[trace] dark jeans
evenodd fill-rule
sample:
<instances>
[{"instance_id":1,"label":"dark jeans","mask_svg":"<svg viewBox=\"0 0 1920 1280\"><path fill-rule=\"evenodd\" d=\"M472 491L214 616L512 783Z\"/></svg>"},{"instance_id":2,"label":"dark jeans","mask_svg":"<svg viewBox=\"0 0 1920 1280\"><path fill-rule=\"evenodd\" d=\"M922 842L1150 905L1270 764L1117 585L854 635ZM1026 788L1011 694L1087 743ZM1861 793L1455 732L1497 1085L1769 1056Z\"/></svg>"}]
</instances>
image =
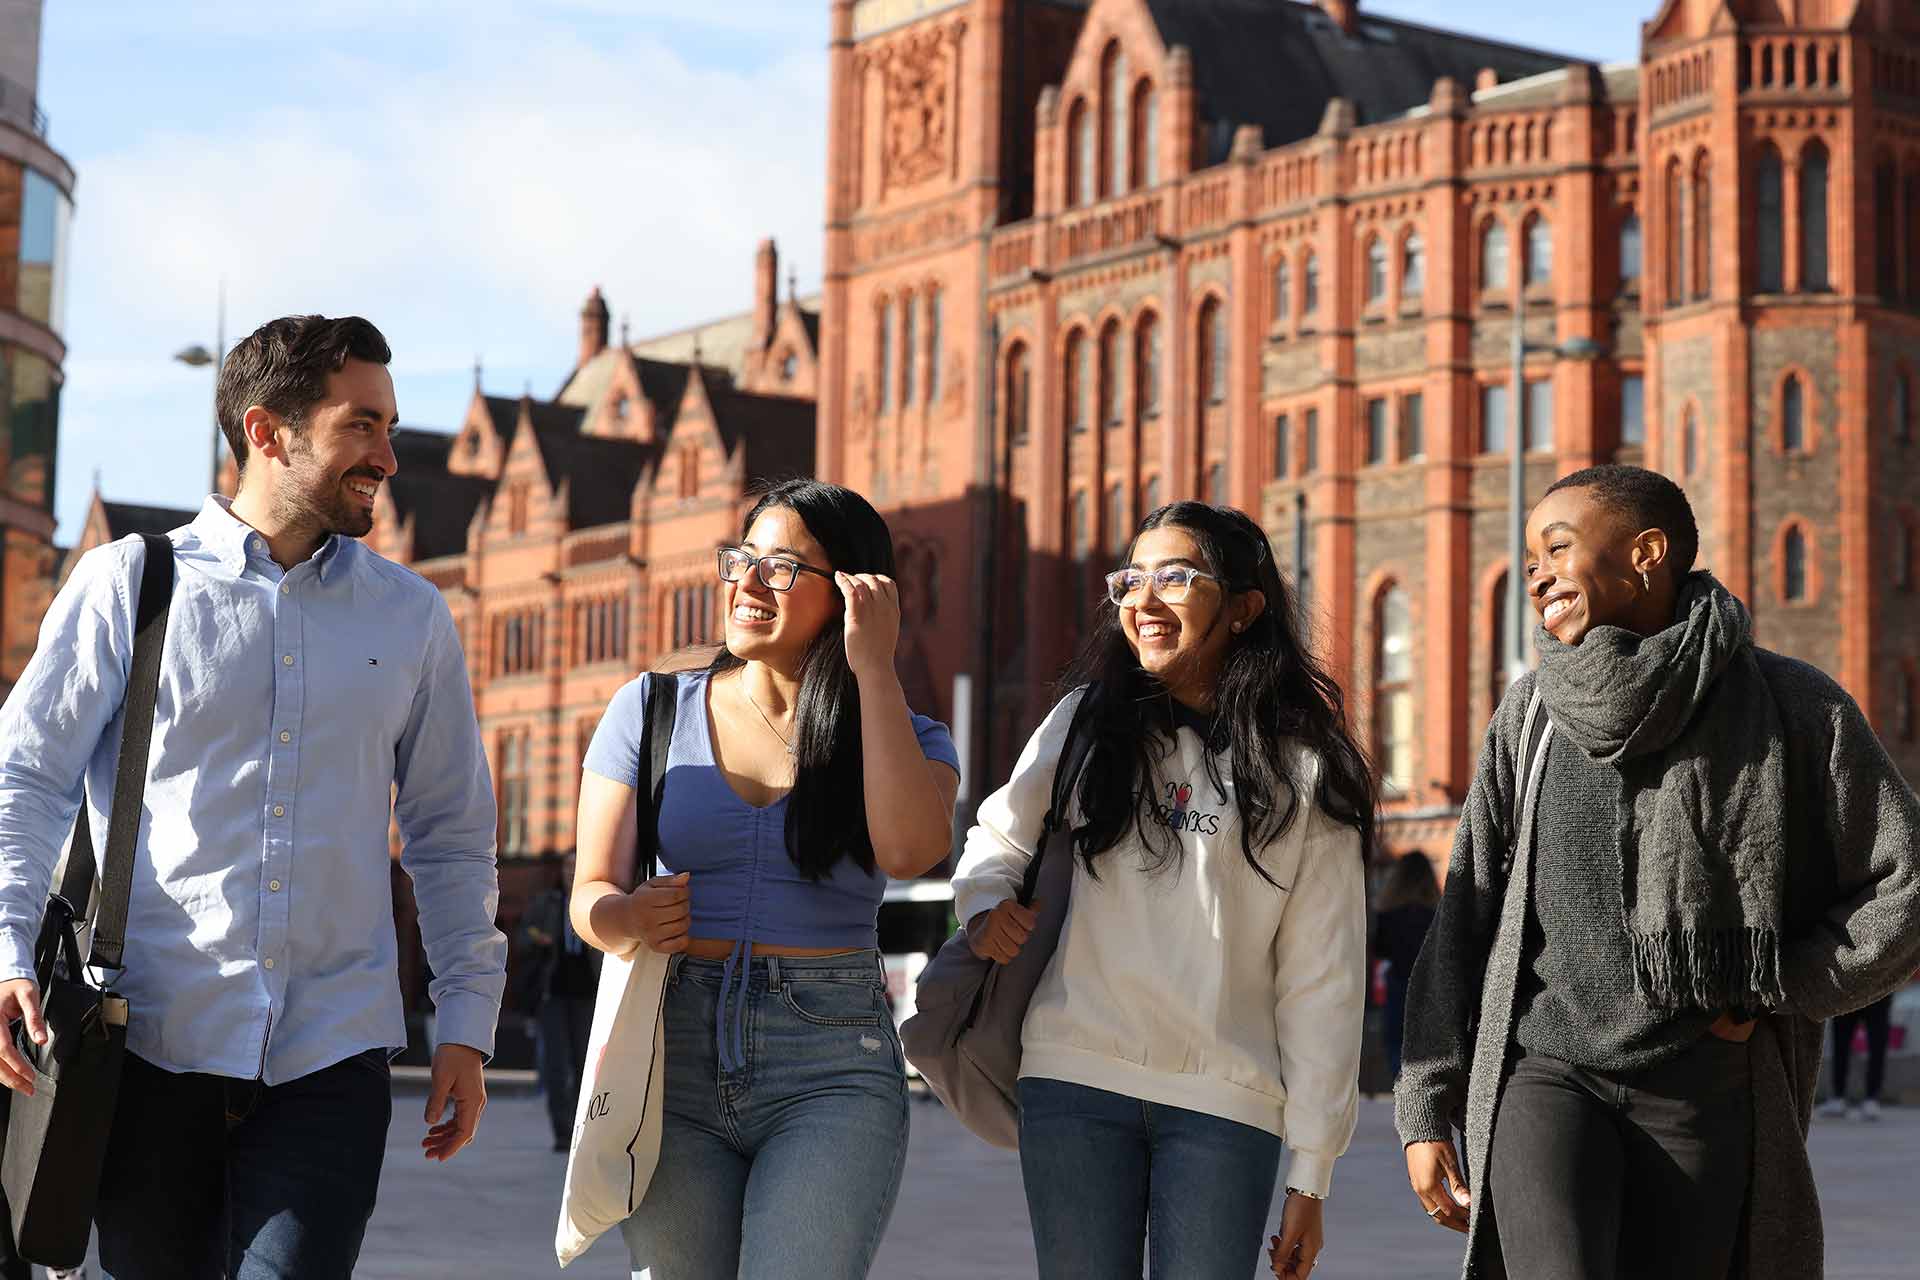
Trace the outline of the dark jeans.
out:
<instances>
[{"instance_id":1,"label":"dark jeans","mask_svg":"<svg viewBox=\"0 0 1920 1280\"><path fill-rule=\"evenodd\" d=\"M549 994L537 1013L540 1077L556 1148L569 1143L576 1114L595 999L593 995L575 996Z\"/></svg>"},{"instance_id":2,"label":"dark jeans","mask_svg":"<svg viewBox=\"0 0 1920 1280\"><path fill-rule=\"evenodd\" d=\"M1389 1080L1396 1080L1401 1070L1406 1001L1409 979L1396 967L1390 970L1386 986L1386 999L1383 1010L1384 1047L1389 1068Z\"/></svg>"},{"instance_id":3,"label":"dark jeans","mask_svg":"<svg viewBox=\"0 0 1920 1280\"><path fill-rule=\"evenodd\" d=\"M1849 1070L1856 1027L1865 1023L1868 1049L1864 1097L1878 1100L1883 1086L1891 1026L1891 1010L1893 997L1890 993L1883 999L1856 1011L1832 1019L1833 1067L1834 1096L1842 1098L1846 1097Z\"/></svg>"},{"instance_id":4,"label":"dark jeans","mask_svg":"<svg viewBox=\"0 0 1920 1280\"><path fill-rule=\"evenodd\" d=\"M1749 1047L1708 1035L1678 1059L1641 1072L1609 1077L1544 1055L1527 1054L1518 1062L1501 1096L1486 1178L1507 1273L1528 1280L1699 1280L1727 1275L1736 1247L1752 1159Z\"/></svg>"},{"instance_id":5,"label":"dark jeans","mask_svg":"<svg viewBox=\"0 0 1920 1280\"><path fill-rule=\"evenodd\" d=\"M108 1280L333 1280L351 1275L375 1200L392 1105L386 1050L374 1049L279 1086L198 1073L170 1073L128 1054L120 1086L97 1213L101 1261Z\"/></svg>"},{"instance_id":6,"label":"dark jeans","mask_svg":"<svg viewBox=\"0 0 1920 1280\"><path fill-rule=\"evenodd\" d=\"M1152 1280L1214 1280L1251 1275L1262 1249L1282 1148L1282 1139L1261 1129L1203 1113L1054 1079L1026 1078L1018 1082L1021 1163L1041 1280L1115 1280L1139 1277L1148 1245Z\"/></svg>"}]
</instances>

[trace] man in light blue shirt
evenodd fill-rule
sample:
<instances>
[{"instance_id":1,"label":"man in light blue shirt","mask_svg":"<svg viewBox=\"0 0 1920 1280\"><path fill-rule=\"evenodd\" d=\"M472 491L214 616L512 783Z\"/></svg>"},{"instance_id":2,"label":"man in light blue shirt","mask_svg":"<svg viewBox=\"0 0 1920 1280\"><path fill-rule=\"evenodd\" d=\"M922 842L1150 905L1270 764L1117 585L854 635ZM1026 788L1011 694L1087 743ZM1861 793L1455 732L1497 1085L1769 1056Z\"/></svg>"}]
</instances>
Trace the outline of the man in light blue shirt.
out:
<instances>
[{"instance_id":1,"label":"man in light blue shirt","mask_svg":"<svg viewBox=\"0 0 1920 1280\"><path fill-rule=\"evenodd\" d=\"M235 1278L350 1275L373 1202L391 1112L388 1051L405 1043L390 889L389 820L396 819L416 896L439 1021L423 1153L445 1161L471 1140L486 1101L481 1067L492 1049L507 947L496 926L495 807L459 638L437 589L354 540L369 531L378 486L397 469L388 436L397 419L387 343L368 321L304 316L266 324L227 355L217 391L220 422L242 470L237 498L211 497L193 523L171 532L177 578L165 644L119 992L129 999L128 1052L97 1215L103 1265L114 1280L229 1275ZM87 553L45 617L38 650L0 714L0 1018L44 1039L30 956L59 848L84 797L99 850L105 847L144 545L133 537ZM28 1091L32 1077L10 1041L0 1048L0 1084Z\"/></svg>"}]
</instances>

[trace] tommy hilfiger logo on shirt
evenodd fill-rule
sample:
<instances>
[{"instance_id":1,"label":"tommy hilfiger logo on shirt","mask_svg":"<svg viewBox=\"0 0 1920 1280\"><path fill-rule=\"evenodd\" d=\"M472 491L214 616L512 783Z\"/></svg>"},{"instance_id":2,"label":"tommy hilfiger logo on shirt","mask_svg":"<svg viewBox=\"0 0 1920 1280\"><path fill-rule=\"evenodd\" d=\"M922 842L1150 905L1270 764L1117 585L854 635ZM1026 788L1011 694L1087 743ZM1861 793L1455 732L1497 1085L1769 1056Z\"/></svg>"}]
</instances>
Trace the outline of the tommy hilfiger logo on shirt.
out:
<instances>
[{"instance_id":1,"label":"tommy hilfiger logo on shirt","mask_svg":"<svg viewBox=\"0 0 1920 1280\"><path fill-rule=\"evenodd\" d=\"M1219 835L1222 815L1190 809L1189 804L1194 790L1190 782L1168 782L1162 786L1165 804L1150 799L1148 803L1153 821L1175 830L1207 835Z\"/></svg>"}]
</instances>

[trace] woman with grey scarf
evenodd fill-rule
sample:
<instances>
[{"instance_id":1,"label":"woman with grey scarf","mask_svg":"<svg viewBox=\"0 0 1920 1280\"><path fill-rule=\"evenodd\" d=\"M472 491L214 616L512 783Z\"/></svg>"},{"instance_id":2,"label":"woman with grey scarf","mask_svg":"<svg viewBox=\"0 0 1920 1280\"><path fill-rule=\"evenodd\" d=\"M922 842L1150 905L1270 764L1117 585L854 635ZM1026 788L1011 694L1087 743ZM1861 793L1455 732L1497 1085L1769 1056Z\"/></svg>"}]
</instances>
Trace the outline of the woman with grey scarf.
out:
<instances>
[{"instance_id":1,"label":"woman with grey scarf","mask_svg":"<svg viewBox=\"0 0 1920 1280\"><path fill-rule=\"evenodd\" d=\"M1415 1194L1434 1221L1469 1235L1463 1276L1556 1280L1820 1276L1823 1252L1819 1206L1805 1144L1820 1057L1822 1020L1880 998L1920 965L1920 805L1848 693L1812 666L1756 648L1746 607L1708 574L1692 571L1699 535L1685 495L1668 479L1635 467L1602 465L1554 484L1528 519L1526 583L1542 622L1539 669L1512 685L1491 726L1459 827L1440 911L1411 977L1396 1117Z\"/></svg>"}]
</instances>

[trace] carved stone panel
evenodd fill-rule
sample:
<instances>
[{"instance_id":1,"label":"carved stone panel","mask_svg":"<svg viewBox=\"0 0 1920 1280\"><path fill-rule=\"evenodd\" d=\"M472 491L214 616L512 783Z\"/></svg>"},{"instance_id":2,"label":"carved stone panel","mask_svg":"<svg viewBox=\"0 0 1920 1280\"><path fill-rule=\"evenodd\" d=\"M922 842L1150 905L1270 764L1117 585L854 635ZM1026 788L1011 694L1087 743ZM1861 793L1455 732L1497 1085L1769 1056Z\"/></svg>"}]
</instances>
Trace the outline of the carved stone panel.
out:
<instances>
[{"instance_id":1,"label":"carved stone panel","mask_svg":"<svg viewBox=\"0 0 1920 1280\"><path fill-rule=\"evenodd\" d=\"M937 39L904 43L879 66L884 85L882 179L884 190L893 191L916 186L947 170L953 143L950 53L944 41Z\"/></svg>"}]
</instances>

